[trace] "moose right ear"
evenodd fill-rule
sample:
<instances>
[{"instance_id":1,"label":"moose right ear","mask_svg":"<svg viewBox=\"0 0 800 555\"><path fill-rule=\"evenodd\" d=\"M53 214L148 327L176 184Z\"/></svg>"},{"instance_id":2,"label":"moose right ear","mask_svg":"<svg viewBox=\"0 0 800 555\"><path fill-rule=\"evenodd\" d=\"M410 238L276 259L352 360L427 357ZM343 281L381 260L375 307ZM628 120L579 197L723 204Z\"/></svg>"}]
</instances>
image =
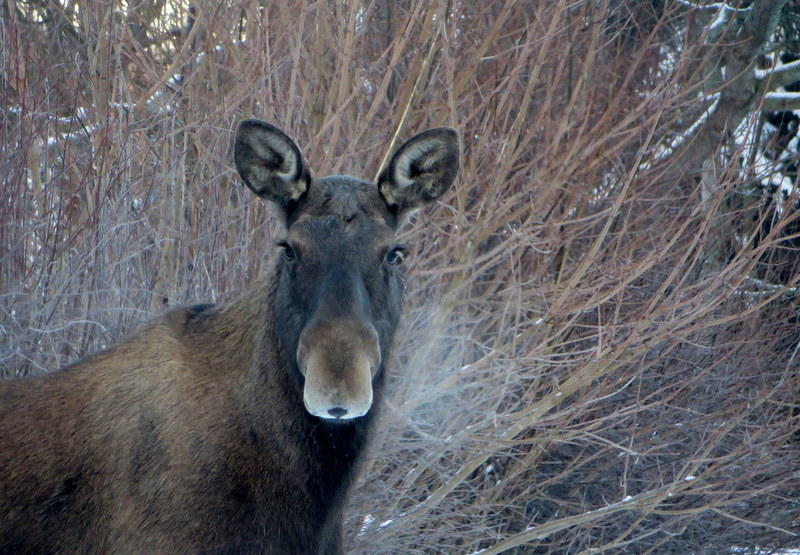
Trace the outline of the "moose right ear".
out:
<instances>
[{"instance_id":1,"label":"moose right ear","mask_svg":"<svg viewBox=\"0 0 800 555\"><path fill-rule=\"evenodd\" d=\"M236 134L234 159L237 170L248 187L258 196L271 201L284 208L297 201L307 191L310 181L310 174L303 161L299 149L292 139L279 129L271 124L255 119L246 119L240 123Z\"/></svg>"}]
</instances>

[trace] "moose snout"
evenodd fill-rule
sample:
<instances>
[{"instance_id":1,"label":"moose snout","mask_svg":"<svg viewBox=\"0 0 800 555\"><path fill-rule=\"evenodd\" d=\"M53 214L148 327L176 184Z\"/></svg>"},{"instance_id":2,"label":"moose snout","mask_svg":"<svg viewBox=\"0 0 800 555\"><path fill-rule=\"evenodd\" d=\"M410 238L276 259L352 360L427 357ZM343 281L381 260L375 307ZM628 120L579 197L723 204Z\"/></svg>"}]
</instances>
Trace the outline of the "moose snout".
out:
<instances>
[{"instance_id":1,"label":"moose snout","mask_svg":"<svg viewBox=\"0 0 800 555\"><path fill-rule=\"evenodd\" d=\"M373 399L372 380L380 368L381 358L378 334L371 324L346 320L333 320L313 323L305 328L300 336L297 352L298 366L305 379L303 394L304 405L310 414L324 419L347 420L365 415L371 407Z\"/></svg>"}]
</instances>

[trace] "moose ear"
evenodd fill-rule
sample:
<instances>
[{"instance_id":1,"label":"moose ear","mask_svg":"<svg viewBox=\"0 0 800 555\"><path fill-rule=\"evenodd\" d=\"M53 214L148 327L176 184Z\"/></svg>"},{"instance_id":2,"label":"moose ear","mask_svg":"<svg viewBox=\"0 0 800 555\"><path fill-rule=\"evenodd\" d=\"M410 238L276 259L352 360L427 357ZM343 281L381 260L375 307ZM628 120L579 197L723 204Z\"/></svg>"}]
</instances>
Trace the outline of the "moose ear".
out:
<instances>
[{"instance_id":1,"label":"moose ear","mask_svg":"<svg viewBox=\"0 0 800 555\"><path fill-rule=\"evenodd\" d=\"M381 173L378 180L378 188L388 207L399 215L409 213L441 197L453 182L457 174L459 165L459 140L457 131L451 128L442 127L429 130L417 135L402 145L392 157L388 165Z\"/></svg>"},{"instance_id":2,"label":"moose ear","mask_svg":"<svg viewBox=\"0 0 800 555\"><path fill-rule=\"evenodd\" d=\"M303 161L300 151L292 139L275 126L256 119L248 119L241 122L236 133L234 158L237 170L248 187L258 196L274 202L284 208L296 201L307 191L310 180L310 174Z\"/></svg>"}]
</instances>

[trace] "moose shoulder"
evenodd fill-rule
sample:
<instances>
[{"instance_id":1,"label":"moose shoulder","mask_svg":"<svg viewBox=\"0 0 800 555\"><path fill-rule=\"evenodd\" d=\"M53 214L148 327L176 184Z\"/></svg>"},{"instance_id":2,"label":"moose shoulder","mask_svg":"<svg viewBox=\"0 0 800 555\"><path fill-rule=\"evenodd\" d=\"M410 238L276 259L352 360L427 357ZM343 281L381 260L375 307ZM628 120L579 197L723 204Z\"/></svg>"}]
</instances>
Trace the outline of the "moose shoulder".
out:
<instances>
[{"instance_id":1,"label":"moose shoulder","mask_svg":"<svg viewBox=\"0 0 800 555\"><path fill-rule=\"evenodd\" d=\"M404 300L400 265L406 252L394 235L405 215L440 197L453 182L458 168L458 139L455 130L440 127L415 136L396 151L375 185L343 175L313 179L295 143L276 127L257 120L245 120L238 127L235 148L236 169L252 192L276 204L286 228L280 254L269 277L231 304L195 306L173 310L152 321L128 341L57 372L34 378L0 381L0 553L87 552L172 552L341 553L342 506L374 423L375 407L381 396L386 364Z\"/></svg>"}]
</instances>

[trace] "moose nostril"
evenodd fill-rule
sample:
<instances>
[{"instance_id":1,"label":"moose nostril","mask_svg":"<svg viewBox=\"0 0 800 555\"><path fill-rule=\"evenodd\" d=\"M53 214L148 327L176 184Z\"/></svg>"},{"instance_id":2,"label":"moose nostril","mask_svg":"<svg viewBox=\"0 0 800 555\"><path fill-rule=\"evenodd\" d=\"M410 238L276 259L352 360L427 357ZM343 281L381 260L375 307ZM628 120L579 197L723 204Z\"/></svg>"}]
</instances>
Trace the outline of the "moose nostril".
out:
<instances>
[{"instance_id":1,"label":"moose nostril","mask_svg":"<svg viewBox=\"0 0 800 555\"><path fill-rule=\"evenodd\" d=\"M328 413L335 418L340 418L349 412L345 409L341 407L335 407L328 410Z\"/></svg>"}]
</instances>

